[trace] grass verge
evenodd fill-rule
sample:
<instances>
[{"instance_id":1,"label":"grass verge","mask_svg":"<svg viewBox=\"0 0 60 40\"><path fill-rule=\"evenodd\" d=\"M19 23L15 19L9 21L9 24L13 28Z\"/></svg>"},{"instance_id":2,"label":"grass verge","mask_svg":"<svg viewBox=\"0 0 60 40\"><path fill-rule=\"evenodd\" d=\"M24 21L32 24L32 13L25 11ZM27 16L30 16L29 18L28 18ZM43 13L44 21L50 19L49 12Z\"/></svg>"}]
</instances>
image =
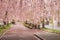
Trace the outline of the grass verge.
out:
<instances>
[{"instance_id":1,"label":"grass verge","mask_svg":"<svg viewBox=\"0 0 60 40\"><path fill-rule=\"evenodd\" d=\"M40 29L42 30L54 33L60 34L60 30L56 30L45 28Z\"/></svg>"},{"instance_id":2,"label":"grass verge","mask_svg":"<svg viewBox=\"0 0 60 40\"><path fill-rule=\"evenodd\" d=\"M2 25L2 27L0 24L0 36L8 29L10 28L11 24L10 23L6 25Z\"/></svg>"}]
</instances>

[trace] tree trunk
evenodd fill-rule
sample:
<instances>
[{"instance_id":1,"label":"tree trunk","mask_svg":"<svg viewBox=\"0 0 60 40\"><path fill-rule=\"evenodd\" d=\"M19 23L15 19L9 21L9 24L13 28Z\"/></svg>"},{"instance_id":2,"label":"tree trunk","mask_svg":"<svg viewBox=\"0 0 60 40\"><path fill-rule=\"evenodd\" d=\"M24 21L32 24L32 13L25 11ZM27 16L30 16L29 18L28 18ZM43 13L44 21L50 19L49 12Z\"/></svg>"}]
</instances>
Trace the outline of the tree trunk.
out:
<instances>
[{"instance_id":1,"label":"tree trunk","mask_svg":"<svg viewBox=\"0 0 60 40\"><path fill-rule=\"evenodd\" d=\"M44 20L43 18L42 24L42 28L45 28L44 21Z\"/></svg>"}]
</instances>

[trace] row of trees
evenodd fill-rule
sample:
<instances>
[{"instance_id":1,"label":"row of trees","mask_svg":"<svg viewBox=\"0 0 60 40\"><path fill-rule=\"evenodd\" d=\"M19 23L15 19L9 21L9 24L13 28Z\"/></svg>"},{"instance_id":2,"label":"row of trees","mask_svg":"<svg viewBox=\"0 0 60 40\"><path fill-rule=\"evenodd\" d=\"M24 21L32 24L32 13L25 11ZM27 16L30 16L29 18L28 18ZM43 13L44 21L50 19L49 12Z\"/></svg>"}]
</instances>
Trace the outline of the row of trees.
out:
<instances>
[{"instance_id":1,"label":"row of trees","mask_svg":"<svg viewBox=\"0 0 60 40\"><path fill-rule=\"evenodd\" d=\"M18 0L8 0L8 2L7 2L9 5L6 5L6 10L5 10L5 14L3 19L4 24L6 24L9 23L9 21L10 19L9 19L9 14L12 14L13 16L16 15L16 17L19 16L18 20L20 20L20 19L24 21L26 20L29 19L30 21L33 21L35 23L37 19L39 22L41 22L41 16L44 19L42 20L43 22L42 22L43 24L45 23L43 23L45 19L46 20L45 18L49 19L49 17L53 19L55 19L55 18L52 18L53 16L56 16L56 13L54 13L54 11L58 11L56 9L54 9L57 6L57 7L60 7L58 6L59 5L59 1L58 2L56 0L51 0L51 1L49 1L47 0L48 2L45 1L43 0L20 0L18 1ZM6 4L6 0L0 0L1 3L2 5L1 6L3 5L2 3L5 1ZM12 18L15 20L16 20L16 18L11 17L11 20ZM55 6L55 3L56 3L56 6ZM2 11L3 11L3 8L2 8ZM47 14L49 14L48 16ZM16 6L16 5L18 5ZM58 8L58 9L60 9ZM18 15L18 14L20 14ZM49 16L49 15L51 15ZM58 18L59 19L59 17ZM4 4L5 5L5 4ZM13 15L14 14L14 15ZM10 15L11 16L11 15ZM56 17L57 18L57 17ZM38 23L38 22L37 23ZM43 26L44 26L44 25Z\"/></svg>"}]
</instances>

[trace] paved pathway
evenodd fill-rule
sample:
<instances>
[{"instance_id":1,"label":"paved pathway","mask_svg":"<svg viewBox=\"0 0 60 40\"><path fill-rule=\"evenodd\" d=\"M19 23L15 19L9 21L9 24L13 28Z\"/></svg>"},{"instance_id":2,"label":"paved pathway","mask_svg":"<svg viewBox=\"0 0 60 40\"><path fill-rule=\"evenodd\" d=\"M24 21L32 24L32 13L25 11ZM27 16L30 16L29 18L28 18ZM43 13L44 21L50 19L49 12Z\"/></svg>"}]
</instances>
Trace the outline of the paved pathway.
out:
<instances>
[{"instance_id":1,"label":"paved pathway","mask_svg":"<svg viewBox=\"0 0 60 40\"><path fill-rule=\"evenodd\" d=\"M2 37L0 40L43 40L41 39L46 40L60 40L60 35L53 33L46 32L41 30L36 29L32 29L32 30L27 28L20 23L16 23L18 24L13 25ZM34 36L34 34L35 34L35 35Z\"/></svg>"},{"instance_id":2,"label":"paved pathway","mask_svg":"<svg viewBox=\"0 0 60 40\"><path fill-rule=\"evenodd\" d=\"M34 30L35 29L31 30L25 27L20 23L16 23L18 24L12 26L2 37L0 40L40 40L34 36L34 32L35 33L38 31L39 33L39 30Z\"/></svg>"},{"instance_id":3,"label":"paved pathway","mask_svg":"<svg viewBox=\"0 0 60 40\"><path fill-rule=\"evenodd\" d=\"M60 35L58 34L48 32L44 31L43 32L37 33L34 35L38 36L38 37L43 39L44 40L60 40Z\"/></svg>"}]
</instances>

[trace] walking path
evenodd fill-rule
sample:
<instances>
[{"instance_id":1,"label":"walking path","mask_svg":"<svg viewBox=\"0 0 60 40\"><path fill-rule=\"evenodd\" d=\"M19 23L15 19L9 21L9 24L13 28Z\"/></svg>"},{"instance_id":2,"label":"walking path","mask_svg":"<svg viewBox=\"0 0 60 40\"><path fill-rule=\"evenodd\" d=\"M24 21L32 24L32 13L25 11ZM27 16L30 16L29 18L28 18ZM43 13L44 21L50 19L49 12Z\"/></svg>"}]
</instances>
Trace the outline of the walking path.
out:
<instances>
[{"instance_id":1,"label":"walking path","mask_svg":"<svg viewBox=\"0 0 60 40\"><path fill-rule=\"evenodd\" d=\"M17 23L11 27L1 38L0 40L60 40L60 35L58 34L47 32L43 31L39 29L40 30L36 29L29 29L25 27L25 26L20 23Z\"/></svg>"},{"instance_id":2,"label":"walking path","mask_svg":"<svg viewBox=\"0 0 60 40\"><path fill-rule=\"evenodd\" d=\"M58 34L48 32L44 31L43 32L37 33L34 35L38 36L38 37L43 39L44 40L60 40L60 35Z\"/></svg>"},{"instance_id":3,"label":"walking path","mask_svg":"<svg viewBox=\"0 0 60 40\"><path fill-rule=\"evenodd\" d=\"M20 23L16 23L18 24L13 25L2 37L0 40L40 40L34 36L34 33L38 31L36 30L31 30L27 28Z\"/></svg>"}]
</instances>

